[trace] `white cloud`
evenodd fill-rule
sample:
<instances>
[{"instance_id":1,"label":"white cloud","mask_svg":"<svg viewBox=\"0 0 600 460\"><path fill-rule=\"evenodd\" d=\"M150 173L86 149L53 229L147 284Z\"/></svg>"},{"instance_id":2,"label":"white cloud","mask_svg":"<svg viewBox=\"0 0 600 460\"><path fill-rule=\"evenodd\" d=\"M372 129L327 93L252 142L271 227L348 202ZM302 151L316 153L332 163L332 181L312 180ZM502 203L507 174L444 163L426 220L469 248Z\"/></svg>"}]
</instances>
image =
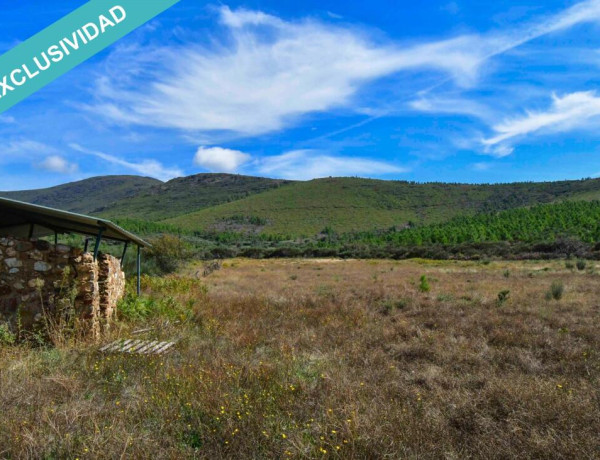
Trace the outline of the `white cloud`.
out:
<instances>
[{"instance_id":1,"label":"white cloud","mask_svg":"<svg viewBox=\"0 0 600 460\"><path fill-rule=\"evenodd\" d=\"M474 37L464 37L423 45L406 47L376 44L363 34L353 30L314 21L287 22L263 13L243 10L232 11L225 7L221 9L221 21L229 33L233 45L209 49L193 44L176 49L140 49L135 47L120 50L122 55L110 61L127 63L127 67L113 72L113 78L105 76L98 80L96 92L102 100L93 110L117 121L193 131L227 131L248 135L255 135L282 129L304 114L348 105L361 86L367 82L399 71L426 67L441 70L464 82L474 79L478 62L483 52ZM140 87L145 78L151 77L151 83ZM132 80L131 75L143 76ZM163 64L157 69L156 62Z\"/></svg>"},{"instance_id":2,"label":"white cloud","mask_svg":"<svg viewBox=\"0 0 600 460\"><path fill-rule=\"evenodd\" d=\"M403 71L429 69L438 71L462 87L474 84L486 60L543 35L566 29L580 23L600 20L600 0L587 0L539 21L510 30L483 34L462 35L450 39L405 45L398 43L379 43L355 29L312 20L287 21L262 12L224 7L220 8L220 22L230 38L209 48L193 43L171 48L120 47L110 60L110 74L98 80L96 92L101 101L92 109L110 118L122 122L199 132L223 131L246 135L256 135L283 129L303 114L352 106L353 99L364 84L370 81Z\"/></svg>"},{"instance_id":3,"label":"white cloud","mask_svg":"<svg viewBox=\"0 0 600 460\"><path fill-rule=\"evenodd\" d=\"M239 168L242 165L250 160L251 156L238 150L234 150L218 147L200 147L197 152L194 158L194 164L212 172L236 172Z\"/></svg>"},{"instance_id":4,"label":"white cloud","mask_svg":"<svg viewBox=\"0 0 600 460\"><path fill-rule=\"evenodd\" d=\"M551 107L544 111L528 111L525 115L507 120L492 127L497 135L481 141L489 149L510 149L505 142L513 139L531 134L540 134L562 132L578 129L593 127L597 130L598 124L596 118L600 116L600 99L594 91L570 93L562 97L553 94Z\"/></svg>"},{"instance_id":5,"label":"white cloud","mask_svg":"<svg viewBox=\"0 0 600 460\"><path fill-rule=\"evenodd\" d=\"M479 163L474 163L470 166L474 171L483 172L490 170L494 165L493 163L481 162L477 162Z\"/></svg>"},{"instance_id":6,"label":"white cloud","mask_svg":"<svg viewBox=\"0 0 600 460\"><path fill-rule=\"evenodd\" d=\"M76 172L78 168L77 164L68 162L61 154L59 150L49 145L29 139L18 139L7 142L0 149L0 163L10 164L11 163L31 163L34 168L51 172L62 174L72 174Z\"/></svg>"},{"instance_id":7,"label":"white cloud","mask_svg":"<svg viewBox=\"0 0 600 460\"><path fill-rule=\"evenodd\" d=\"M422 112L433 113L444 113L465 115L481 119L490 119L492 116L492 111L485 105L469 99L461 98L424 97L410 101L408 105L411 109Z\"/></svg>"},{"instance_id":8,"label":"white cloud","mask_svg":"<svg viewBox=\"0 0 600 460\"><path fill-rule=\"evenodd\" d=\"M29 139L15 139L6 142L0 145L0 164L12 164L40 162L43 157L46 157L60 154L59 150L49 145Z\"/></svg>"},{"instance_id":9,"label":"white cloud","mask_svg":"<svg viewBox=\"0 0 600 460\"><path fill-rule=\"evenodd\" d=\"M254 165L254 171L259 174L267 176L287 179L306 180L331 176L339 177L344 176L379 176L389 174L406 173L409 169L386 162L368 159L329 155L325 153L313 150L295 150L280 155L264 157L257 160Z\"/></svg>"},{"instance_id":10,"label":"white cloud","mask_svg":"<svg viewBox=\"0 0 600 460\"><path fill-rule=\"evenodd\" d=\"M490 146L486 146L483 153L493 156L497 158L502 158L511 155L514 151L514 147L508 145L504 145L500 145Z\"/></svg>"},{"instance_id":11,"label":"white cloud","mask_svg":"<svg viewBox=\"0 0 600 460\"><path fill-rule=\"evenodd\" d=\"M118 165L142 175L149 176L163 181L172 179L176 177L180 177L184 175L180 169L166 167L156 160L147 159L137 163L127 161L115 156L92 150L85 148L73 143L68 145L74 150L87 155L91 155L113 164Z\"/></svg>"},{"instance_id":12,"label":"white cloud","mask_svg":"<svg viewBox=\"0 0 600 460\"><path fill-rule=\"evenodd\" d=\"M37 164L34 164L34 167L47 171L62 174L72 174L78 171L78 165L74 163L69 162L62 157L57 155L52 155L47 157L41 162Z\"/></svg>"},{"instance_id":13,"label":"white cloud","mask_svg":"<svg viewBox=\"0 0 600 460\"><path fill-rule=\"evenodd\" d=\"M19 139L10 141L1 146L0 147L0 158L6 159L19 158L24 158L46 154L53 154L59 152L55 148L46 144L36 141L28 139Z\"/></svg>"}]
</instances>

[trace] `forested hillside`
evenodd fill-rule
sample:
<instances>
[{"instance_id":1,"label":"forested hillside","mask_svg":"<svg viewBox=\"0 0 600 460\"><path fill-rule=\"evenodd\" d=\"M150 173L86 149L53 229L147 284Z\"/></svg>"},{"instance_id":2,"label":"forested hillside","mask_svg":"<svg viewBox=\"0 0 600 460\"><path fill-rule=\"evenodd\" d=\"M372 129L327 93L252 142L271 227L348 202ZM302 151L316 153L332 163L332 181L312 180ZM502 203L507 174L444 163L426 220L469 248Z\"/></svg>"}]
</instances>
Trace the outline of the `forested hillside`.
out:
<instances>
[{"instance_id":1,"label":"forested hillside","mask_svg":"<svg viewBox=\"0 0 600 460\"><path fill-rule=\"evenodd\" d=\"M327 228L339 233L374 230L444 222L455 217L473 215L477 213L497 211L564 200L591 199L600 198L600 179L561 182L478 185L435 183L413 183L402 181L388 181L352 178L329 178L296 183L229 203L208 208L165 221L189 231L229 231L274 234L311 237Z\"/></svg>"},{"instance_id":2,"label":"forested hillside","mask_svg":"<svg viewBox=\"0 0 600 460\"><path fill-rule=\"evenodd\" d=\"M152 178L136 176L100 176L44 189L37 189L13 192L0 192L0 196L12 199L84 214L94 213L100 206L119 201L126 201L142 192L150 189L154 186L162 184L160 181Z\"/></svg>"},{"instance_id":3,"label":"forested hillside","mask_svg":"<svg viewBox=\"0 0 600 460\"><path fill-rule=\"evenodd\" d=\"M445 245L486 242L546 242L566 237L575 238L583 242L592 243L600 241L600 201L570 201L568 202L534 206L530 208L520 208L494 213L485 213L467 217L457 217L445 223L400 230L392 229L386 232L364 232L346 236L341 239L348 241L360 241L375 244L390 244L414 246L437 244Z\"/></svg>"}]
</instances>

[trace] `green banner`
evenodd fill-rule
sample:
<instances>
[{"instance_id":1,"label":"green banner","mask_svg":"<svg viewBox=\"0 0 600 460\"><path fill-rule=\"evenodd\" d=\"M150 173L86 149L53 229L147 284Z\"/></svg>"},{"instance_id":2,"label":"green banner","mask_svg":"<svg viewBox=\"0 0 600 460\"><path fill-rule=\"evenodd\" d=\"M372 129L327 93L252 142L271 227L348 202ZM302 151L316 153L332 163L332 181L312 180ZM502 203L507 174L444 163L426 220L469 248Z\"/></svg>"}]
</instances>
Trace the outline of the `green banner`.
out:
<instances>
[{"instance_id":1,"label":"green banner","mask_svg":"<svg viewBox=\"0 0 600 460\"><path fill-rule=\"evenodd\" d=\"M178 2L180 0L92 0L75 11L1 56L0 57L0 114L110 45Z\"/></svg>"}]
</instances>

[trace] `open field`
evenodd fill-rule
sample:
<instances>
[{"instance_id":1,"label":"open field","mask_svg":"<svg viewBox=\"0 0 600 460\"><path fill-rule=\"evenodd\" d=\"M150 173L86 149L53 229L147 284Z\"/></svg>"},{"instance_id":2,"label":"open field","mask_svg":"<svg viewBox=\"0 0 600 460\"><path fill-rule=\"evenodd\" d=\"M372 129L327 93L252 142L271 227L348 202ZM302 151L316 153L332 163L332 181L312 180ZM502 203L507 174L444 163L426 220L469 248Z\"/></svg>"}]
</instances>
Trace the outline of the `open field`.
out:
<instances>
[{"instance_id":1,"label":"open field","mask_svg":"<svg viewBox=\"0 0 600 460\"><path fill-rule=\"evenodd\" d=\"M193 263L174 276L144 279L145 300L125 302L112 337L128 337L135 328L155 328L140 338L181 339L176 351L162 358L100 354L94 344L66 343L55 349L0 346L0 458L394 458L597 458L600 454L600 330L600 270L589 261L584 270L566 269L564 261L495 262L291 260L225 260L222 268L204 277L201 263Z\"/></svg>"}]
</instances>

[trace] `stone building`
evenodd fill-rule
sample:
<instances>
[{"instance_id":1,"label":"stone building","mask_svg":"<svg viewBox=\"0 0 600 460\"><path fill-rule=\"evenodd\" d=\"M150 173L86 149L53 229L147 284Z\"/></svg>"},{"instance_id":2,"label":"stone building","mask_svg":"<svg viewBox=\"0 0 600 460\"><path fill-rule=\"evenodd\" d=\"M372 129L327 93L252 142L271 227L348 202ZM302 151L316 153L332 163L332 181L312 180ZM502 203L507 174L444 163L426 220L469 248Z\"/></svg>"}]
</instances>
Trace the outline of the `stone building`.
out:
<instances>
[{"instance_id":1,"label":"stone building","mask_svg":"<svg viewBox=\"0 0 600 460\"><path fill-rule=\"evenodd\" d=\"M7 199L0 198L0 323L9 323L14 329L33 330L40 326L40 322L60 316L67 317L85 332L98 336L103 328L108 327L115 314L117 303L125 293L125 276L121 266L128 246L137 246L138 294L141 248L149 246L146 242L109 221ZM58 244L58 234L73 233L87 236L85 248L75 248ZM123 251L120 259L99 251L102 239L123 243ZM93 247L88 247L89 240L93 241Z\"/></svg>"}]
</instances>

